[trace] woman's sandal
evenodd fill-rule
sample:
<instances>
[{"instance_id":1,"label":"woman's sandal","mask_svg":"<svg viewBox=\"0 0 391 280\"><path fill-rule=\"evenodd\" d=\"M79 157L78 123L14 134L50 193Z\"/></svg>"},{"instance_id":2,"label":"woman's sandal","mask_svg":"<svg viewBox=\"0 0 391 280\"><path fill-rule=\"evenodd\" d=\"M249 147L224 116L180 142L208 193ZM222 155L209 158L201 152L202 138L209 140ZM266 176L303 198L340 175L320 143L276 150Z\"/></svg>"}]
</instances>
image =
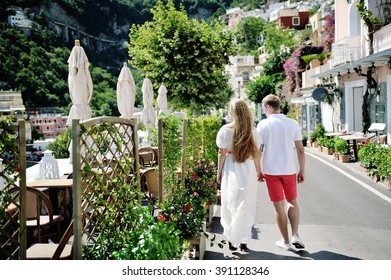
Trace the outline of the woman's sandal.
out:
<instances>
[{"instance_id":1,"label":"woman's sandal","mask_svg":"<svg viewBox=\"0 0 391 280\"><path fill-rule=\"evenodd\" d=\"M236 251L237 249L237 247L234 247L230 241L229 243L229 249L232 251Z\"/></svg>"}]
</instances>

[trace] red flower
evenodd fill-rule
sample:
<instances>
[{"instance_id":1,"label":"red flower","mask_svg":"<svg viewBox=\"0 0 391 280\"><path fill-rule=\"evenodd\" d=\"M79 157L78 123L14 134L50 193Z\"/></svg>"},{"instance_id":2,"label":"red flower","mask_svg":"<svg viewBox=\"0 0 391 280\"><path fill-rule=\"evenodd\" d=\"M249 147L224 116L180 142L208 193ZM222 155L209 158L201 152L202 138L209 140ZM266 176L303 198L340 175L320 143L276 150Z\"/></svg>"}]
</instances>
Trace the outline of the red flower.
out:
<instances>
[{"instance_id":1,"label":"red flower","mask_svg":"<svg viewBox=\"0 0 391 280\"><path fill-rule=\"evenodd\" d=\"M194 173L191 175L195 181L196 177L197 179L197 174Z\"/></svg>"},{"instance_id":2,"label":"red flower","mask_svg":"<svg viewBox=\"0 0 391 280\"><path fill-rule=\"evenodd\" d=\"M16 166L15 171L19 172L20 170L21 169L17 167Z\"/></svg>"},{"instance_id":3,"label":"red flower","mask_svg":"<svg viewBox=\"0 0 391 280\"><path fill-rule=\"evenodd\" d=\"M189 205L186 205L183 207L185 212L189 212L191 208Z\"/></svg>"},{"instance_id":4,"label":"red flower","mask_svg":"<svg viewBox=\"0 0 391 280\"><path fill-rule=\"evenodd\" d=\"M157 217L157 220L165 220L164 216L160 215Z\"/></svg>"}]
</instances>

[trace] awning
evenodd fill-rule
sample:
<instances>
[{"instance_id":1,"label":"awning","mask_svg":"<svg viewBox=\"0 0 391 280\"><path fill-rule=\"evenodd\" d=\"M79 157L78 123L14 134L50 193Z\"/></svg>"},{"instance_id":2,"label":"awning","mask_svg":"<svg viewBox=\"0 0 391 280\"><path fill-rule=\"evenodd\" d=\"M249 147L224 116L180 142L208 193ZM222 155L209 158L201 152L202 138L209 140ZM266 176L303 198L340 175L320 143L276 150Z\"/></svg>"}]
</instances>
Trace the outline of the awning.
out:
<instances>
[{"instance_id":1,"label":"awning","mask_svg":"<svg viewBox=\"0 0 391 280\"><path fill-rule=\"evenodd\" d=\"M334 76L338 74L339 72L342 76L343 75L347 73L348 69L352 69L351 73L355 73L354 72L353 68L360 66L363 68L368 67L372 65L372 62L374 62L376 67L386 65L389 60L391 56L391 49L387 50L383 51L363 58L347 64L342 65L321 73L312 76L309 78L316 78L323 77L332 75Z\"/></svg>"}]
</instances>

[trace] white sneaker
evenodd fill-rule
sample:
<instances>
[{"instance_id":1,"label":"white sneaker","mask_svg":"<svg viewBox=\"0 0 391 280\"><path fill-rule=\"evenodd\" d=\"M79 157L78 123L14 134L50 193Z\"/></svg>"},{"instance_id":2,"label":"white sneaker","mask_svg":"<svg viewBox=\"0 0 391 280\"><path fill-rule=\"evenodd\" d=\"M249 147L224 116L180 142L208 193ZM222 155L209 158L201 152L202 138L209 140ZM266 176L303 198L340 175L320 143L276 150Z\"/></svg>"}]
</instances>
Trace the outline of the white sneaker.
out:
<instances>
[{"instance_id":1,"label":"white sneaker","mask_svg":"<svg viewBox=\"0 0 391 280\"><path fill-rule=\"evenodd\" d=\"M283 240L278 241L276 242L276 246L277 246L282 249L286 251L288 251L292 249L291 244L287 243L289 244L285 244Z\"/></svg>"},{"instance_id":2,"label":"white sneaker","mask_svg":"<svg viewBox=\"0 0 391 280\"><path fill-rule=\"evenodd\" d=\"M292 245L296 247L294 248L300 249L304 249L305 247L304 243L301 240L298 236L294 235L292 237Z\"/></svg>"}]
</instances>

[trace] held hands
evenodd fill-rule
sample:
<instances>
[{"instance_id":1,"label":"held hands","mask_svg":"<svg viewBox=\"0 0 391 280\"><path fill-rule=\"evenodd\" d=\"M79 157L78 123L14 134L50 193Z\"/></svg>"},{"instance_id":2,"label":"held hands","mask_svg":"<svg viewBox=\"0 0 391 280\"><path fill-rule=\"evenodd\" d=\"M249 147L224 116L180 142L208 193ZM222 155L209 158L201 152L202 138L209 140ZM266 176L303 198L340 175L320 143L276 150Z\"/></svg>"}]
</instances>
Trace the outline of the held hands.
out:
<instances>
[{"instance_id":1,"label":"held hands","mask_svg":"<svg viewBox=\"0 0 391 280\"><path fill-rule=\"evenodd\" d=\"M265 180L264 173L263 175L262 171L258 171L257 174L257 180L261 182L264 182Z\"/></svg>"}]
</instances>

